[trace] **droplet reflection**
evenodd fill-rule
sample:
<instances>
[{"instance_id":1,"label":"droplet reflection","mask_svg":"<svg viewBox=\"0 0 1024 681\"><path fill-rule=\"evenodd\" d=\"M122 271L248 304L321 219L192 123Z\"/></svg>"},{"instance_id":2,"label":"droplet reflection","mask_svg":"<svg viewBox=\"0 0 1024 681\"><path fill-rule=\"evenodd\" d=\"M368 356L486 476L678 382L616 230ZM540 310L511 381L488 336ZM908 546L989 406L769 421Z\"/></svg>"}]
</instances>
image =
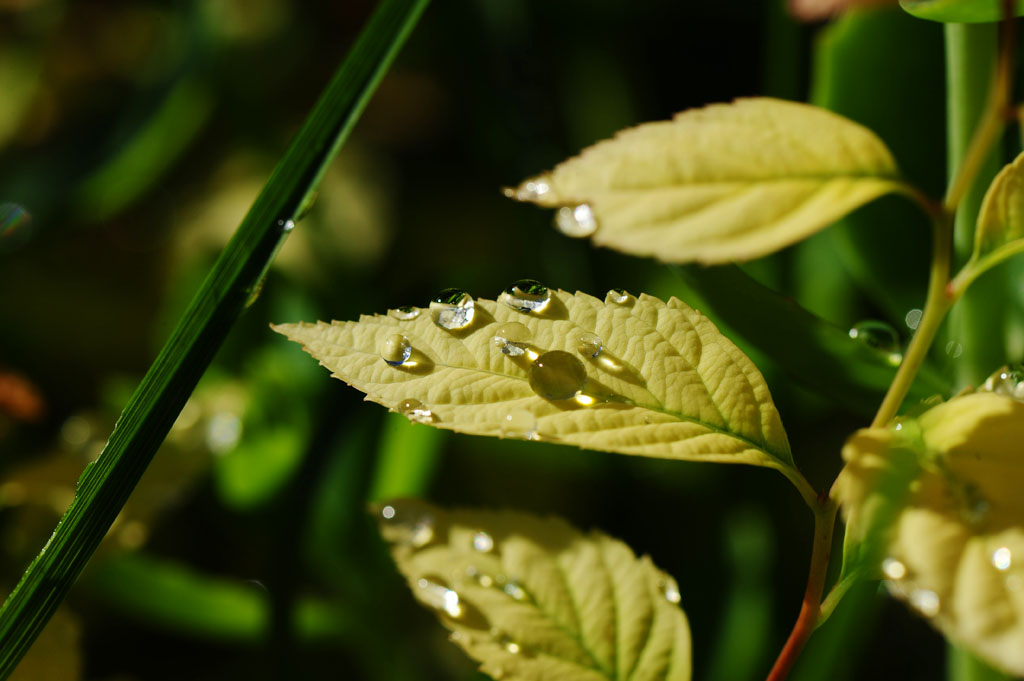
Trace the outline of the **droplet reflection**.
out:
<instances>
[{"instance_id":1,"label":"droplet reflection","mask_svg":"<svg viewBox=\"0 0 1024 681\"><path fill-rule=\"evenodd\" d=\"M1012 561L1012 557L1011 550L1007 547L1003 546L995 550L992 555L992 563L995 568L1001 571L1007 570L1011 567Z\"/></svg>"}]
</instances>

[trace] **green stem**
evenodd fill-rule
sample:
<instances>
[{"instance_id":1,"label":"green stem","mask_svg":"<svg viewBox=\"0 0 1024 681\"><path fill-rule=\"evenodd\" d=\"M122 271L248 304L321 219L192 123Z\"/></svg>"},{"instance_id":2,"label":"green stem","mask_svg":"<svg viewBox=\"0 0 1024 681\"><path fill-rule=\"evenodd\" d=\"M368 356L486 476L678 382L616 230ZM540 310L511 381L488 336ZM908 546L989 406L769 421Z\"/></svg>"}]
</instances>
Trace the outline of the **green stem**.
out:
<instances>
[{"instance_id":1,"label":"green stem","mask_svg":"<svg viewBox=\"0 0 1024 681\"><path fill-rule=\"evenodd\" d=\"M8 678L74 583L121 510L208 364L255 292L269 264L326 169L427 4L427 0L383 0L265 186L122 413L101 455L82 474L72 503L42 551L36 557L0 610L0 680Z\"/></svg>"},{"instance_id":2,"label":"green stem","mask_svg":"<svg viewBox=\"0 0 1024 681\"><path fill-rule=\"evenodd\" d=\"M821 605L819 618L816 626L819 627L825 623L833 613L841 601L849 591L852 588L862 581L865 577L858 571L854 571L844 577L831 588Z\"/></svg>"},{"instance_id":3,"label":"green stem","mask_svg":"<svg viewBox=\"0 0 1024 681\"><path fill-rule=\"evenodd\" d=\"M894 379L871 425L876 428L886 425L897 413L937 333L946 314L954 302L948 287L952 251L952 222L948 217L938 217L934 223L934 236L933 253L927 297L919 325L909 345Z\"/></svg>"},{"instance_id":4,"label":"green stem","mask_svg":"<svg viewBox=\"0 0 1024 681\"><path fill-rule=\"evenodd\" d=\"M1004 37L1002 54L997 50L997 24L945 24L947 64L947 148L951 179L944 205L947 211L955 213L953 262L958 266L966 262L973 250L976 219L986 190L999 168L998 141L1005 127L1008 107L1012 40L1008 33ZM986 278L979 287L965 295L950 319L950 340L957 346L954 366L955 382L961 385L975 384L1005 357L1004 311L1002 304L1006 284L1004 276L998 274Z\"/></svg>"},{"instance_id":5,"label":"green stem","mask_svg":"<svg viewBox=\"0 0 1024 681\"><path fill-rule=\"evenodd\" d=\"M768 676L766 681L782 681L786 678L816 627L821 611L821 600L824 588L831 551L835 521L838 504L830 497L822 497L814 507L815 519L814 537L809 575L801 610L793 629Z\"/></svg>"}]
</instances>

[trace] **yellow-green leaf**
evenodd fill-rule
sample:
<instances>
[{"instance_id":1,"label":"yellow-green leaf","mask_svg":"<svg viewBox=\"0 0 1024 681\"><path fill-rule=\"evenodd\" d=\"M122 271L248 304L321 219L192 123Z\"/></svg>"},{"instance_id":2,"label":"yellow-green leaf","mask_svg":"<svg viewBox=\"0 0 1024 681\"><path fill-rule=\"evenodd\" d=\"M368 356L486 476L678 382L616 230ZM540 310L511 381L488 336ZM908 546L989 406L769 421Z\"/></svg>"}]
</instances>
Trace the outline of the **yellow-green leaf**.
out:
<instances>
[{"instance_id":1,"label":"yellow-green leaf","mask_svg":"<svg viewBox=\"0 0 1024 681\"><path fill-rule=\"evenodd\" d=\"M900 0L900 4L905 11L917 17L934 21L949 23L979 23L1000 21L1003 12L1001 0ZM1017 0L1014 12L1016 16L1024 15L1024 2Z\"/></svg>"},{"instance_id":2,"label":"yellow-green leaf","mask_svg":"<svg viewBox=\"0 0 1024 681\"><path fill-rule=\"evenodd\" d=\"M633 254L653 256L663 261L717 263L748 260L779 250L820 230L861 205L887 193L905 191L892 156L882 141L867 128L821 108L769 98L753 98L681 112L673 120L649 123L620 132L615 138L595 144L574 158L508 192L511 197L549 207L563 207L557 222L568 235L592 237L594 243Z\"/></svg>"},{"instance_id":3,"label":"yellow-green leaf","mask_svg":"<svg viewBox=\"0 0 1024 681\"><path fill-rule=\"evenodd\" d=\"M913 430L911 437L904 437L893 428L863 431L850 440L842 453L848 462L838 489L851 532L858 533L876 495L872 493L886 469L894 446L915 448L920 466L918 476L910 483L902 509L896 513L884 541L886 549L881 569L891 593L924 614L941 632L997 666L1024 676L1024 493L1024 458L1020 449L1024 438L1024 402L993 392L979 392L958 397L924 412L918 419L900 422L900 431Z\"/></svg>"},{"instance_id":4,"label":"yellow-green leaf","mask_svg":"<svg viewBox=\"0 0 1024 681\"><path fill-rule=\"evenodd\" d=\"M994 179L986 192L979 214L975 236L975 257L983 257L1002 247L1011 248L1014 252L1024 249L1024 154L1020 154L1012 164L1006 165Z\"/></svg>"},{"instance_id":5,"label":"yellow-green leaf","mask_svg":"<svg viewBox=\"0 0 1024 681\"><path fill-rule=\"evenodd\" d=\"M384 315L364 316L357 322L283 324L273 328L298 342L337 377L366 393L368 399L421 422L464 433L560 442L591 449L664 458L747 463L791 470L792 459L786 435L765 381L752 362L705 317L673 297L667 304L656 298L609 292L608 303L585 294L540 289L546 303L529 313L499 302L477 299L473 305L473 320L466 328L448 330L436 324L429 309L407 308Z\"/></svg>"},{"instance_id":6,"label":"yellow-green leaf","mask_svg":"<svg viewBox=\"0 0 1024 681\"><path fill-rule=\"evenodd\" d=\"M435 613L451 633L451 638L493 678L508 681L602 681L625 679L632 681L687 681L691 675L690 633L676 582L645 557L637 558L628 546L597 531L584 534L560 520L515 512L444 511L418 501L392 502L379 508L382 535L389 541L396 562L416 598Z\"/></svg>"}]
</instances>

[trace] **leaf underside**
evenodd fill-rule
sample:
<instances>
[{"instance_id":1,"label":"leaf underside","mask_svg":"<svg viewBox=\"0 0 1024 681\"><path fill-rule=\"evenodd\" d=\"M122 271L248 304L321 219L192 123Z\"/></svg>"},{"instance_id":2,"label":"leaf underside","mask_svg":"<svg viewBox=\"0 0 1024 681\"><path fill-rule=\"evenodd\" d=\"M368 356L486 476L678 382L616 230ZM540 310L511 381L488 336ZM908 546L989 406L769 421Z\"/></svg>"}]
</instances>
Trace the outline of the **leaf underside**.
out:
<instances>
[{"instance_id":1,"label":"leaf underside","mask_svg":"<svg viewBox=\"0 0 1024 681\"><path fill-rule=\"evenodd\" d=\"M1024 154L1020 154L1011 164L1006 165L994 179L987 191L979 213L975 235L975 252L977 256L984 256L1000 248L1010 248L1016 251L1021 250L1024 237Z\"/></svg>"},{"instance_id":2,"label":"leaf underside","mask_svg":"<svg viewBox=\"0 0 1024 681\"><path fill-rule=\"evenodd\" d=\"M903 420L901 430L920 428L914 442L903 441L901 446L915 446L921 471L912 483L902 510L897 512L886 537L883 568L890 592L925 615L945 635L994 664L1017 675L1024 675L1024 499L1019 492L1024 485L1024 462L1018 445L1024 438L1024 403L1007 396L983 392L957 397L924 413L917 421ZM859 532L861 519L871 513L870 505L879 503L869 494L884 473L894 444L893 430L871 429L859 432L843 451L849 464L838 485L851 532Z\"/></svg>"},{"instance_id":3,"label":"leaf underside","mask_svg":"<svg viewBox=\"0 0 1024 681\"><path fill-rule=\"evenodd\" d=\"M362 316L358 322L281 324L272 328L296 341L339 378L366 394L366 398L400 412L410 399L423 404L432 425L464 433L560 442L590 449L663 458L744 463L774 467L793 466L789 444L764 379L750 360L703 316L675 298L666 303L652 296L629 297L626 303L603 302L587 294L553 291L545 311L524 313L492 300L477 299L473 324L459 332L437 327L426 308L411 320L399 320L390 315ZM534 391L529 380L537 356L554 349L572 354L586 371L586 380L576 398L547 400ZM493 343L496 332L511 321L524 324L532 336L520 357L507 356ZM406 337L413 347L409 363L390 367L379 354L380 343L397 333ZM596 334L602 346L597 358L579 352L579 337L585 333Z\"/></svg>"},{"instance_id":4,"label":"leaf underside","mask_svg":"<svg viewBox=\"0 0 1024 681\"><path fill-rule=\"evenodd\" d=\"M492 677L509 681L687 681L691 674L690 632L675 581L645 557L638 559L626 545L597 531L585 535L559 519L514 512L444 511L418 501L399 501L380 507L381 532L391 545L392 554L418 600L436 613L456 643Z\"/></svg>"},{"instance_id":5,"label":"leaf underside","mask_svg":"<svg viewBox=\"0 0 1024 681\"><path fill-rule=\"evenodd\" d=\"M863 204L888 193L903 191L894 159L882 141L867 128L828 111L805 104L766 98L752 98L682 112L670 121L648 123L621 132L612 139L597 143L549 172L527 180L508 195L546 207L589 205L599 225L591 237L594 243L635 255L652 256L670 263L700 262L709 264L752 259L777 251L822 229Z\"/></svg>"}]
</instances>

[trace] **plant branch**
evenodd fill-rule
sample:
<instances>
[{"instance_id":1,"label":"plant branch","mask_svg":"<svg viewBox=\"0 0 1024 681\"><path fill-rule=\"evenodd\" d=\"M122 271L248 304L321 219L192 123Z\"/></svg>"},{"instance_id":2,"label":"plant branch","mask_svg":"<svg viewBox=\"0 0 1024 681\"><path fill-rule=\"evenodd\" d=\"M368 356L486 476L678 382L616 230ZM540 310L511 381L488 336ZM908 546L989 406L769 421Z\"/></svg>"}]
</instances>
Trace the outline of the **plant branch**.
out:
<instances>
[{"instance_id":1,"label":"plant branch","mask_svg":"<svg viewBox=\"0 0 1024 681\"><path fill-rule=\"evenodd\" d=\"M766 681L782 681L787 678L793 666L816 627L821 611L821 600L824 588L831 551L835 521L838 505L832 497L822 496L814 508L815 522L813 546L808 580L801 609L793 629L768 676Z\"/></svg>"}]
</instances>

